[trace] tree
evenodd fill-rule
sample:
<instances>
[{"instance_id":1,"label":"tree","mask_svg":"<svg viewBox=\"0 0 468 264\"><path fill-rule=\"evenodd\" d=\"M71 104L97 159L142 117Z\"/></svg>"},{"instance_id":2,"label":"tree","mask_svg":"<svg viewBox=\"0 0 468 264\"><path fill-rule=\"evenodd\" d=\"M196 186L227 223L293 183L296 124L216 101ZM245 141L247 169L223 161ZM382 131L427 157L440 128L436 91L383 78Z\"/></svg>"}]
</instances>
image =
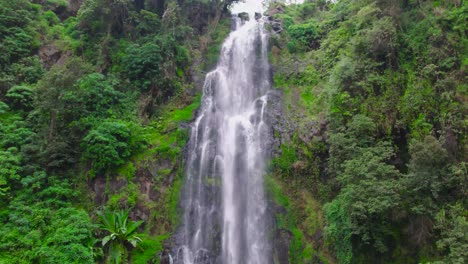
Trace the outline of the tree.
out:
<instances>
[{"instance_id":1,"label":"tree","mask_svg":"<svg viewBox=\"0 0 468 264\"><path fill-rule=\"evenodd\" d=\"M460 264L465 263L468 259L468 224L466 207L460 203L450 206L446 209L442 209L436 216L436 228L441 232L441 238L436 243L439 250L444 253L447 253L445 258L441 261L436 263L449 263Z\"/></svg>"},{"instance_id":2,"label":"tree","mask_svg":"<svg viewBox=\"0 0 468 264\"><path fill-rule=\"evenodd\" d=\"M92 161L92 165L95 172L103 172L114 166L118 166L124 164L126 160L131 154L137 150L143 145L144 141L138 133L139 127L134 124L130 124L114 121L106 121L101 123L93 129L84 137L82 145L84 149L83 157Z\"/></svg>"},{"instance_id":3,"label":"tree","mask_svg":"<svg viewBox=\"0 0 468 264\"><path fill-rule=\"evenodd\" d=\"M66 62L64 66L57 65L52 67L50 71L44 76L38 84L38 95L37 108L43 116L44 118L48 119L49 126L48 129L48 141L52 140L58 130L67 130L68 122L62 118L66 102L63 100L64 94L68 91L72 90L77 80L93 71L93 67L79 58L73 57Z\"/></svg>"},{"instance_id":4,"label":"tree","mask_svg":"<svg viewBox=\"0 0 468 264\"><path fill-rule=\"evenodd\" d=\"M391 225L390 218L393 210L399 207L401 203L400 191L398 182L400 174L393 165L387 163L394 155L393 147L387 142L376 142L376 126L372 119L363 115L355 115L346 129L340 129L330 136L330 151L329 168L339 181L342 187L341 191L338 196L325 206L325 213L328 223L326 230L329 238L334 242L339 260L344 263L351 263L353 259L353 252L359 247L365 247L369 252L374 251L380 254L386 252L388 248L386 241L391 235Z\"/></svg>"},{"instance_id":5,"label":"tree","mask_svg":"<svg viewBox=\"0 0 468 264\"><path fill-rule=\"evenodd\" d=\"M24 81L28 82L36 80L37 76L41 74L40 66L37 64L38 60L31 57L28 58L40 44L35 30L33 24L39 15L39 11L38 6L31 3L31 1L23 0L15 1L1 1L0 6L0 96L2 96L10 86L20 83L17 81ZM36 64L32 67L28 67L32 64Z\"/></svg>"},{"instance_id":6,"label":"tree","mask_svg":"<svg viewBox=\"0 0 468 264\"><path fill-rule=\"evenodd\" d=\"M83 29L92 35L96 35L102 33L114 34L119 35L123 30L130 11L132 7L130 0L85 0L82 5L78 13L78 17L80 21L80 28Z\"/></svg>"},{"instance_id":7,"label":"tree","mask_svg":"<svg viewBox=\"0 0 468 264\"><path fill-rule=\"evenodd\" d=\"M118 113L120 108L121 109L125 108L122 102L125 95L115 89L116 81L113 80L99 73L93 73L88 75L87 75L78 80L74 87L65 92L62 99L65 101L65 118L68 122L79 121L83 118L97 117L102 118L110 117L114 114Z\"/></svg>"},{"instance_id":8,"label":"tree","mask_svg":"<svg viewBox=\"0 0 468 264\"><path fill-rule=\"evenodd\" d=\"M304 47L307 49L311 48L314 49L319 47L318 39L320 34L317 23L315 21L311 21L308 23L304 24L292 25L288 27L288 31L291 37L295 41L297 41L300 47Z\"/></svg>"},{"instance_id":9,"label":"tree","mask_svg":"<svg viewBox=\"0 0 468 264\"><path fill-rule=\"evenodd\" d=\"M11 108L17 110L27 110L25 111L32 109L32 105L35 93L34 89L30 87L26 86L14 86L8 90L6 94L6 97L10 103Z\"/></svg>"},{"instance_id":10,"label":"tree","mask_svg":"<svg viewBox=\"0 0 468 264\"><path fill-rule=\"evenodd\" d=\"M409 151L411 158L409 165L409 171L403 179L402 182L406 190L411 212L418 214L434 214L438 210L437 203L443 190L447 187L446 183L450 182L450 175L447 165L448 159L447 152L436 138L432 136L426 136L422 142L414 140L411 144Z\"/></svg>"},{"instance_id":11,"label":"tree","mask_svg":"<svg viewBox=\"0 0 468 264\"><path fill-rule=\"evenodd\" d=\"M132 221L128 219L128 211L121 210L116 212L106 210L98 213L101 229L109 234L102 239L102 245L104 246L108 245L108 262L117 264L122 263L122 259L127 259L127 244L136 247L142 240L136 233L138 228L144 221Z\"/></svg>"},{"instance_id":12,"label":"tree","mask_svg":"<svg viewBox=\"0 0 468 264\"><path fill-rule=\"evenodd\" d=\"M11 192L13 198L2 211L0 215L0 249L2 261L6 263L83 263L90 264L94 262L90 249L86 246L93 237L92 232L94 228L89 216L83 209L74 208L70 202L78 193L71 186L67 180L48 175L41 171L37 171L27 175L23 174L19 182Z\"/></svg>"},{"instance_id":13,"label":"tree","mask_svg":"<svg viewBox=\"0 0 468 264\"><path fill-rule=\"evenodd\" d=\"M154 37L153 40L141 45L135 44L127 48L126 55L123 59L124 74L143 92L151 92L152 97L161 101L165 101L170 96L174 94L178 82L177 75L177 71L185 69L188 59L188 54L187 50L179 45L172 36L168 35Z\"/></svg>"},{"instance_id":14,"label":"tree","mask_svg":"<svg viewBox=\"0 0 468 264\"><path fill-rule=\"evenodd\" d=\"M125 124L117 122L104 122L96 128L91 130L83 140L85 150L84 151L84 157L90 159L93 164L93 168L98 172L104 171L112 166L117 166L122 164L125 162L125 158L128 158L131 154L130 148L128 144L131 136L131 132Z\"/></svg>"},{"instance_id":15,"label":"tree","mask_svg":"<svg viewBox=\"0 0 468 264\"><path fill-rule=\"evenodd\" d=\"M2 1L0 4L0 13L2 14L0 17L0 34L2 37L2 41L0 44L0 65L2 68L21 58L30 54L32 50L38 46L38 42L34 38L34 33L28 25L32 22L34 16L37 16L38 11L37 6L32 5L28 0L19 0L17 1Z\"/></svg>"},{"instance_id":16,"label":"tree","mask_svg":"<svg viewBox=\"0 0 468 264\"><path fill-rule=\"evenodd\" d=\"M23 157L22 152L24 145L29 144L34 133L29 128L25 127L25 123L19 115L10 115L0 119L0 196L3 196L4 201L7 201L9 190L17 188L18 182L21 178L20 174L23 169L22 167Z\"/></svg>"}]
</instances>

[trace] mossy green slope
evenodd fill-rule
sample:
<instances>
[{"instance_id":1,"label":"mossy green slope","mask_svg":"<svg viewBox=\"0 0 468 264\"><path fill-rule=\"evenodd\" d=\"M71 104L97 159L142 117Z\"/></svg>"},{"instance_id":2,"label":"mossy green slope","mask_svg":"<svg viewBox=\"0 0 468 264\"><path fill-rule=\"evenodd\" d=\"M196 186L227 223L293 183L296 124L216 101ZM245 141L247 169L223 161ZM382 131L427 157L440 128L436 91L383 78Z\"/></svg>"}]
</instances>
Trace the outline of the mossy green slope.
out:
<instances>
[{"instance_id":1,"label":"mossy green slope","mask_svg":"<svg viewBox=\"0 0 468 264\"><path fill-rule=\"evenodd\" d=\"M325 241L323 249L339 263L417 263L422 262L463 263L467 258L462 246L466 241L457 230L466 225L466 205L464 197L466 186L466 114L466 31L460 29L466 27L467 5L462 1L364 1L344 0L333 3L325 1L308 1L304 4L287 6L273 5L269 12L274 23L281 23L282 31L272 36L271 61L275 70L274 75L275 88L283 91L283 107L287 131L283 135L276 133L283 145L271 170L278 181L289 186L297 182L316 202L316 212L320 212ZM442 212L460 206L465 209L456 213L462 221L442 227L445 220L437 218ZM303 220L303 226L296 225L304 235L308 226L317 226L312 218ZM285 189L282 194L290 198L295 197ZM291 247L296 247L298 239L291 239ZM442 243L450 237L453 243ZM303 202L294 206L299 209Z\"/></svg>"}]
</instances>

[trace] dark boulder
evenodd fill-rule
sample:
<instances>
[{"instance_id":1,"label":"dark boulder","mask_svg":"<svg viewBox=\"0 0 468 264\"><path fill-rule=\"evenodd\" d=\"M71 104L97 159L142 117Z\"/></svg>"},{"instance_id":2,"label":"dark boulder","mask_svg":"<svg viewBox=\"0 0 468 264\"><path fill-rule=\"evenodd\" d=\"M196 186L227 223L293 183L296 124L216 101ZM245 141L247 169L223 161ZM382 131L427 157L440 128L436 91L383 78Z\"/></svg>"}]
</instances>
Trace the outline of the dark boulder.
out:
<instances>
[{"instance_id":1,"label":"dark boulder","mask_svg":"<svg viewBox=\"0 0 468 264\"><path fill-rule=\"evenodd\" d=\"M260 13L256 12L255 13L255 20L259 20L262 16Z\"/></svg>"},{"instance_id":2,"label":"dark boulder","mask_svg":"<svg viewBox=\"0 0 468 264\"><path fill-rule=\"evenodd\" d=\"M279 5L275 7L269 10L268 9L267 15L271 17L277 14L283 14L284 12L284 7L281 5Z\"/></svg>"},{"instance_id":3,"label":"dark boulder","mask_svg":"<svg viewBox=\"0 0 468 264\"><path fill-rule=\"evenodd\" d=\"M245 21L249 21L250 19L249 14L245 12L241 12L243 13L239 13L238 16L243 22Z\"/></svg>"}]
</instances>

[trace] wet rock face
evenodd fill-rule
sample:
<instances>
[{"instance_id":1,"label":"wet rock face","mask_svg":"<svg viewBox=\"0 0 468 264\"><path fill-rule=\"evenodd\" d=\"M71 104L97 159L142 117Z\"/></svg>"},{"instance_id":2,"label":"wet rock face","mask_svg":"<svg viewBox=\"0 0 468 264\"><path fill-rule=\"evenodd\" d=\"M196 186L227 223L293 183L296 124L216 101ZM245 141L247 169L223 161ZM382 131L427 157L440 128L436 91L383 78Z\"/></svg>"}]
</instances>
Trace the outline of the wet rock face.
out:
<instances>
[{"instance_id":1,"label":"wet rock face","mask_svg":"<svg viewBox=\"0 0 468 264\"><path fill-rule=\"evenodd\" d=\"M279 5L275 7L269 10L268 10L267 14L270 18L271 17L277 14L283 14L284 12L285 11L283 6L281 5Z\"/></svg>"},{"instance_id":2,"label":"wet rock face","mask_svg":"<svg viewBox=\"0 0 468 264\"><path fill-rule=\"evenodd\" d=\"M262 16L260 13L256 12L255 13L255 20L259 20Z\"/></svg>"},{"instance_id":3,"label":"wet rock face","mask_svg":"<svg viewBox=\"0 0 468 264\"><path fill-rule=\"evenodd\" d=\"M92 195L93 195L95 204L99 205L103 205L108 201L108 197L107 193L108 189L112 192L115 192L120 189L127 185L126 181L122 179L116 179L112 181L109 183L106 182L106 178L97 176L90 183L91 187L94 192Z\"/></svg>"},{"instance_id":4,"label":"wet rock face","mask_svg":"<svg viewBox=\"0 0 468 264\"><path fill-rule=\"evenodd\" d=\"M277 225L276 220L276 216L281 215L287 213L285 209L269 199L268 204L268 209L270 217L266 224L269 230L271 230L273 255L273 264L289 264L289 256L290 242L292 235L288 230L280 229Z\"/></svg>"},{"instance_id":5,"label":"wet rock face","mask_svg":"<svg viewBox=\"0 0 468 264\"><path fill-rule=\"evenodd\" d=\"M241 20L241 21L246 22L244 21L249 21L250 19L249 14L245 12L241 12L243 13L239 13L238 16Z\"/></svg>"},{"instance_id":6,"label":"wet rock face","mask_svg":"<svg viewBox=\"0 0 468 264\"><path fill-rule=\"evenodd\" d=\"M76 15L83 2L83 0L68 0L68 4L67 11L68 12L73 15Z\"/></svg>"},{"instance_id":7,"label":"wet rock face","mask_svg":"<svg viewBox=\"0 0 468 264\"><path fill-rule=\"evenodd\" d=\"M170 250L169 248L165 248L160 254L160 264L172 264L172 259L170 254Z\"/></svg>"},{"instance_id":8,"label":"wet rock face","mask_svg":"<svg viewBox=\"0 0 468 264\"><path fill-rule=\"evenodd\" d=\"M278 19L275 19L274 16L268 16L267 22L270 26L271 27L271 31L275 34L278 34L282 32L283 30L283 28L282 21Z\"/></svg>"},{"instance_id":9,"label":"wet rock face","mask_svg":"<svg viewBox=\"0 0 468 264\"><path fill-rule=\"evenodd\" d=\"M94 203L99 206L105 205L108 201L112 194L116 194L120 193L127 188L130 183L132 183L138 186L138 200L133 209L131 210L129 215L131 219L147 221L151 218L151 208L147 205L161 198L161 190L154 188L156 185L155 181L162 181L160 189L164 189L173 184L175 174L174 167L177 166L167 160L161 159L156 159L153 161L149 161L143 165L137 166L133 179L129 183L129 180L123 177L112 177L107 179L102 175L95 176L93 180L90 181L89 186L93 191L92 195L94 199ZM164 175L164 177L157 172L161 170L171 171L168 175ZM120 201L125 204L126 200L123 199Z\"/></svg>"},{"instance_id":10,"label":"wet rock face","mask_svg":"<svg viewBox=\"0 0 468 264\"><path fill-rule=\"evenodd\" d=\"M49 69L54 65L56 64L60 66L64 65L66 61L70 56L71 58L71 52L69 51L63 52L58 49L55 45L51 44L47 44L39 48L38 54L45 68Z\"/></svg>"},{"instance_id":11,"label":"wet rock face","mask_svg":"<svg viewBox=\"0 0 468 264\"><path fill-rule=\"evenodd\" d=\"M268 150L272 158L276 157L282 153L280 147L282 144L286 144L290 143L295 133L298 129L299 124L296 123L294 119L289 118L284 112L283 105L283 94L281 89L274 89L269 92L267 118L268 122L271 124L272 128L271 134L275 136L270 138L269 146Z\"/></svg>"},{"instance_id":12,"label":"wet rock face","mask_svg":"<svg viewBox=\"0 0 468 264\"><path fill-rule=\"evenodd\" d=\"M271 19L273 20L269 20L271 21L269 22L271 26L274 33L278 34L282 32L283 30L282 24L281 21L275 19Z\"/></svg>"},{"instance_id":13,"label":"wet rock face","mask_svg":"<svg viewBox=\"0 0 468 264\"><path fill-rule=\"evenodd\" d=\"M105 203L106 201L106 197L105 193L106 189L106 183L105 178L101 177L96 177L93 181L91 185L94 193L94 199L95 203L100 205Z\"/></svg>"},{"instance_id":14,"label":"wet rock face","mask_svg":"<svg viewBox=\"0 0 468 264\"><path fill-rule=\"evenodd\" d=\"M45 68L49 68L53 65L60 59L61 55L61 51L57 49L54 45L49 44L41 47L40 46L39 52L39 56L44 64Z\"/></svg>"},{"instance_id":15,"label":"wet rock face","mask_svg":"<svg viewBox=\"0 0 468 264\"><path fill-rule=\"evenodd\" d=\"M290 241L292 237L292 235L288 232L286 230L282 230L278 229L275 234L275 255L277 262L274 264L288 264L289 262L289 257Z\"/></svg>"},{"instance_id":16,"label":"wet rock face","mask_svg":"<svg viewBox=\"0 0 468 264\"><path fill-rule=\"evenodd\" d=\"M273 32L273 33L278 34L283 31L283 28L282 21L278 19L275 19L275 15L284 13L284 9L283 6L279 5L269 10L266 15L268 18L268 24L270 25Z\"/></svg>"}]
</instances>

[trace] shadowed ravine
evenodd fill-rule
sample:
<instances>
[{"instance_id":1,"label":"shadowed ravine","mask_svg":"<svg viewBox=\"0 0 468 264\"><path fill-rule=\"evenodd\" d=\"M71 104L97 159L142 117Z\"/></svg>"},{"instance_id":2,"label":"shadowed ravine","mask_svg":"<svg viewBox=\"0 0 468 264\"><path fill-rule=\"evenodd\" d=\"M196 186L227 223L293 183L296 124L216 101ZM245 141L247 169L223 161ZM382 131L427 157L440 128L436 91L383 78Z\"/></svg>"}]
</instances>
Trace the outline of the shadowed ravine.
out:
<instances>
[{"instance_id":1,"label":"shadowed ravine","mask_svg":"<svg viewBox=\"0 0 468 264\"><path fill-rule=\"evenodd\" d=\"M176 247L173 251L173 259L175 263L182 264L202 263L243 264L258 264L271 263L271 249L267 237L267 209L263 183L269 128L264 119L267 101L267 93L271 86L267 50L268 38L262 19L255 20L252 13L249 21L242 21L237 17L233 17L233 30L223 45L218 64L216 69L207 74L203 91L202 106L192 127L188 150L186 184L182 196L183 218L182 225L176 237Z\"/></svg>"}]
</instances>

